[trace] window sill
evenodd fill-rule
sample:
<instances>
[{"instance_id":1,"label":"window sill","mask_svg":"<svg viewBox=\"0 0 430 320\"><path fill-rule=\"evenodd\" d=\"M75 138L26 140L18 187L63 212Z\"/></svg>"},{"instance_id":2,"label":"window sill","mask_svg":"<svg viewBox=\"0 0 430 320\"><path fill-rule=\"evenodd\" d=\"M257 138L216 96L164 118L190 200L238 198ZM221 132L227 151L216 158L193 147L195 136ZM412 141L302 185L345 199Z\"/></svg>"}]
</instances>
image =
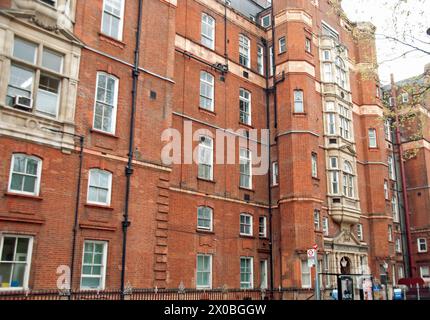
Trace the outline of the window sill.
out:
<instances>
[{"instance_id":1,"label":"window sill","mask_svg":"<svg viewBox=\"0 0 430 320\"><path fill-rule=\"evenodd\" d=\"M239 125L240 125L244 126L250 129L254 129L254 128L251 124L247 124L239 121Z\"/></svg>"},{"instance_id":2,"label":"window sill","mask_svg":"<svg viewBox=\"0 0 430 320\"><path fill-rule=\"evenodd\" d=\"M197 180L200 181L209 183L216 184L216 181L215 180L211 180L199 177L197 177Z\"/></svg>"},{"instance_id":3,"label":"window sill","mask_svg":"<svg viewBox=\"0 0 430 320\"><path fill-rule=\"evenodd\" d=\"M287 53L287 50L286 50L282 52L279 52L278 55L279 56L283 55Z\"/></svg>"},{"instance_id":4,"label":"window sill","mask_svg":"<svg viewBox=\"0 0 430 320\"><path fill-rule=\"evenodd\" d=\"M313 56L312 52L310 52L306 50L305 49L305 53L311 57L312 58L314 58L314 54Z\"/></svg>"},{"instance_id":5,"label":"window sill","mask_svg":"<svg viewBox=\"0 0 430 320\"><path fill-rule=\"evenodd\" d=\"M196 229L196 232L202 234L211 235L215 235L215 232L210 230L198 229Z\"/></svg>"},{"instance_id":6,"label":"window sill","mask_svg":"<svg viewBox=\"0 0 430 320\"><path fill-rule=\"evenodd\" d=\"M266 241L270 240L268 236L259 236L260 241L261 240L265 240Z\"/></svg>"},{"instance_id":7,"label":"window sill","mask_svg":"<svg viewBox=\"0 0 430 320\"><path fill-rule=\"evenodd\" d=\"M99 38L103 41L105 41L109 43L122 49L124 49L125 48L126 44L120 40L119 40L108 35L103 33L104 32L99 32Z\"/></svg>"},{"instance_id":8,"label":"window sill","mask_svg":"<svg viewBox=\"0 0 430 320\"><path fill-rule=\"evenodd\" d=\"M307 116L307 113L305 112L293 112L293 116L303 117Z\"/></svg>"},{"instance_id":9,"label":"window sill","mask_svg":"<svg viewBox=\"0 0 430 320\"><path fill-rule=\"evenodd\" d=\"M253 192L254 194L255 191L256 190L244 187L239 186L239 189L244 191Z\"/></svg>"},{"instance_id":10,"label":"window sill","mask_svg":"<svg viewBox=\"0 0 430 320\"><path fill-rule=\"evenodd\" d=\"M105 132L92 128L91 127L90 132L93 133L98 134L113 138L118 139L120 138L117 135L110 133Z\"/></svg>"},{"instance_id":11,"label":"window sill","mask_svg":"<svg viewBox=\"0 0 430 320\"><path fill-rule=\"evenodd\" d=\"M312 176L312 180L314 180L318 182L320 182L320 178Z\"/></svg>"},{"instance_id":12,"label":"window sill","mask_svg":"<svg viewBox=\"0 0 430 320\"><path fill-rule=\"evenodd\" d=\"M114 209L113 207L105 205L97 204L87 203L83 206L90 208L93 208L107 210L113 211Z\"/></svg>"},{"instance_id":13,"label":"window sill","mask_svg":"<svg viewBox=\"0 0 430 320\"><path fill-rule=\"evenodd\" d=\"M368 147L368 150L371 152L375 152L379 151L379 147Z\"/></svg>"},{"instance_id":14,"label":"window sill","mask_svg":"<svg viewBox=\"0 0 430 320\"><path fill-rule=\"evenodd\" d=\"M199 108L199 112L200 111L203 113L207 113L209 115L214 116L218 115L214 112L216 111L212 111L208 109L202 108L201 106L197 107Z\"/></svg>"},{"instance_id":15,"label":"window sill","mask_svg":"<svg viewBox=\"0 0 430 320\"><path fill-rule=\"evenodd\" d=\"M5 195L7 197L12 197L28 199L32 200L41 201L43 200L43 198L39 196L23 194L11 192L5 192L4 196Z\"/></svg>"},{"instance_id":16,"label":"window sill","mask_svg":"<svg viewBox=\"0 0 430 320\"><path fill-rule=\"evenodd\" d=\"M279 184L275 184L271 185L271 188L275 188L279 187Z\"/></svg>"},{"instance_id":17,"label":"window sill","mask_svg":"<svg viewBox=\"0 0 430 320\"><path fill-rule=\"evenodd\" d=\"M249 239L254 239L256 238L252 235L240 234L239 236L240 238Z\"/></svg>"}]
</instances>

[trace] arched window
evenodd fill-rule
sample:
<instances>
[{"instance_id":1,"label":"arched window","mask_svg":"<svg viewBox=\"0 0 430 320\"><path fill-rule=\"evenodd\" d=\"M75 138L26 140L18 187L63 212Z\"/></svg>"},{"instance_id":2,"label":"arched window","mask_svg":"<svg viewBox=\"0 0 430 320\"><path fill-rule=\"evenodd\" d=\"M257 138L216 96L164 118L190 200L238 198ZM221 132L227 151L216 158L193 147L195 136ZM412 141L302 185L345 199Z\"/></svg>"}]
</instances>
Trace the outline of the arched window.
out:
<instances>
[{"instance_id":1,"label":"arched window","mask_svg":"<svg viewBox=\"0 0 430 320\"><path fill-rule=\"evenodd\" d=\"M347 75L346 66L342 58L338 57L337 57L335 62L336 66L336 80L339 85L343 88L346 89L347 79Z\"/></svg>"},{"instance_id":2,"label":"arched window","mask_svg":"<svg viewBox=\"0 0 430 320\"><path fill-rule=\"evenodd\" d=\"M42 160L36 157L23 154L14 154L12 158L9 181L9 192L16 193L38 196L39 194L41 176L42 164Z\"/></svg>"},{"instance_id":3,"label":"arched window","mask_svg":"<svg viewBox=\"0 0 430 320\"><path fill-rule=\"evenodd\" d=\"M350 162L345 160L344 164L343 177L343 192L344 196L351 197L351 199L354 195L354 181L353 168Z\"/></svg>"}]
</instances>

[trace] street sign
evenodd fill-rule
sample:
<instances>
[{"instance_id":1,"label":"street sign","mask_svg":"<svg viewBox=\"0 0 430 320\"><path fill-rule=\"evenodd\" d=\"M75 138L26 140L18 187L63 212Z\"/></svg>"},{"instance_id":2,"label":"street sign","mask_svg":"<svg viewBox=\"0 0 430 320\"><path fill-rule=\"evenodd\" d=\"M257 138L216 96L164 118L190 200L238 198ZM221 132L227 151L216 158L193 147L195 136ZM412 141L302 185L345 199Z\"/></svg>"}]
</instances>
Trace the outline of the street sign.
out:
<instances>
[{"instance_id":1,"label":"street sign","mask_svg":"<svg viewBox=\"0 0 430 320\"><path fill-rule=\"evenodd\" d=\"M308 258L314 258L315 256L315 249L309 249L308 251L307 249L307 254Z\"/></svg>"},{"instance_id":2,"label":"street sign","mask_svg":"<svg viewBox=\"0 0 430 320\"><path fill-rule=\"evenodd\" d=\"M318 249L318 245L316 244L314 244L313 247L314 250L317 250Z\"/></svg>"}]
</instances>

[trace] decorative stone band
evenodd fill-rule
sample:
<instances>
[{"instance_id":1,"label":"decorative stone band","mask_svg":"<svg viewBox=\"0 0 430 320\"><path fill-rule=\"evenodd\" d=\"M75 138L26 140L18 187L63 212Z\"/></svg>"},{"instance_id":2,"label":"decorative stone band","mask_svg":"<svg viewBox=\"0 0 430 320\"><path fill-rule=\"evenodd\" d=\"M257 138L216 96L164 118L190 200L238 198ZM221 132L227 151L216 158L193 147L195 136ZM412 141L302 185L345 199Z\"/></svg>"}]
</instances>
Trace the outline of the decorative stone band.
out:
<instances>
[{"instance_id":1,"label":"decorative stone band","mask_svg":"<svg viewBox=\"0 0 430 320\"><path fill-rule=\"evenodd\" d=\"M422 139L418 141L413 141L405 143L402 144L403 150L404 151L406 151L416 149L420 149L424 148L428 150L430 150L430 142L426 140Z\"/></svg>"},{"instance_id":2,"label":"decorative stone band","mask_svg":"<svg viewBox=\"0 0 430 320\"><path fill-rule=\"evenodd\" d=\"M355 104L353 106L353 112L358 115L367 116L374 116L383 117L383 110L382 106L374 105L363 105L359 106Z\"/></svg>"},{"instance_id":3,"label":"decorative stone band","mask_svg":"<svg viewBox=\"0 0 430 320\"><path fill-rule=\"evenodd\" d=\"M298 22L302 22L312 28L312 18L309 14L302 10L295 9L291 9L289 10L284 10L278 13L275 17L275 25L278 26L284 23L292 21Z\"/></svg>"}]
</instances>

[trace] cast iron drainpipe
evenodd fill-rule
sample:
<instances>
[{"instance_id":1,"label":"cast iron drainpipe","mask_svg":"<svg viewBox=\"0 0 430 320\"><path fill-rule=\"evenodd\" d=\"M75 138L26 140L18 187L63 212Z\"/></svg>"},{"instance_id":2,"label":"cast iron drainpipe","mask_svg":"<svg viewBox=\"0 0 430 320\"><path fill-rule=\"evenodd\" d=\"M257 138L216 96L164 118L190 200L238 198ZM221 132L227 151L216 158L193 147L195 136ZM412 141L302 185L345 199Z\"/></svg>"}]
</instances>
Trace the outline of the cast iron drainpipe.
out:
<instances>
[{"instance_id":1,"label":"cast iron drainpipe","mask_svg":"<svg viewBox=\"0 0 430 320\"><path fill-rule=\"evenodd\" d=\"M265 66L266 90L266 124L268 131L269 135L268 146L268 160L269 164L268 177L268 186L269 208L269 223L270 245L269 244L270 251L270 288L273 292L274 278L274 264L273 249L272 216L272 195L271 184L272 174L271 151L271 141L270 118L270 101L269 78L269 71L270 55L268 43L266 39L262 38L262 43L266 49L265 62Z\"/></svg>"},{"instance_id":2,"label":"cast iron drainpipe","mask_svg":"<svg viewBox=\"0 0 430 320\"><path fill-rule=\"evenodd\" d=\"M66 132L59 130L48 128L42 128L52 132L64 134L72 136L79 139L79 165L78 180L76 189L75 208L74 217L74 221L72 233L73 233L72 242L72 249L70 267L70 280L69 278L70 283L69 292L70 292L69 299L73 290L73 280L75 259L76 243L76 238L78 229L79 213L80 194L81 186L82 175L83 159L83 154L84 136Z\"/></svg>"},{"instance_id":3,"label":"cast iron drainpipe","mask_svg":"<svg viewBox=\"0 0 430 320\"><path fill-rule=\"evenodd\" d=\"M400 170L401 176L403 195L403 199L405 210L405 223L406 233L408 248L408 257L410 269L410 276L414 278L415 272L415 267L411 252L412 248L412 244L410 230L410 211L408 198L407 193L406 177L405 172L405 168L403 160L403 149L401 145L401 137L399 125L399 117L397 107L397 92L394 81L394 77L395 76L391 75L391 96L393 100L393 106L395 110L396 126L396 141L399 153Z\"/></svg>"},{"instance_id":4,"label":"cast iron drainpipe","mask_svg":"<svg viewBox=\"0 0 430 320\"><path fill-rule=\"evenodd\" d=\"M125 202L124 212L122 225L123 235L122 257L121 270L121 299L124 300L125 290L125 279L126 257L127 231L130 225L129 218L129 205L131 181L131 177L133 173L134 143L135 120L137 93L137 87L139 75L139 50L142 27L142 0L139 0L138 10L138 14L135 49L134 54L134 66L132 72L133 81L132 88L132 107L130 119L130 134L129 141L128 162L125 169L126 179Z\"/></svg>"}]
</instances>

